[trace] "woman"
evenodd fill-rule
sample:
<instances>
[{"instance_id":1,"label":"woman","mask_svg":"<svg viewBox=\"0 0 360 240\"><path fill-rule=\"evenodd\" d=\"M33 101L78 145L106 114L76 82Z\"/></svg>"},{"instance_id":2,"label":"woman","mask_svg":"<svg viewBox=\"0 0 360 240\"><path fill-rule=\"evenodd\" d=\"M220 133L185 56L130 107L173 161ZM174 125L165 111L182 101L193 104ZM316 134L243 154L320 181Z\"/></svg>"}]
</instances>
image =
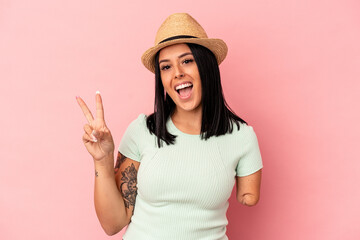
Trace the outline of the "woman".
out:
<instances>
[{"instance_id":1,"label":"woman","mask_svg":"<svg viewBox=\"0 0 360 240\"><path fill-rule=\"evenodd\" d=\"M114 172L114 143L110 132L105 123L102 103L100 94L96 94L96 121L82 99L77 99L89 123L85 125L83 139L86 148L93 157L95 165L95 209L101 225L108 235L114 235L128 225L123 239L128 240L191 239L228 239L226 233L228 200L236 180L238 202L248 206L254 206L259 201L262 163L256 135L252 127L230 110L223 96L218 65L223 61L227 53L227 46L222 40L208 38L203 28L188 13L177 13L168 17L158 30L154 46L143 54L142 61L146 68L155 73L155 100L154 113L148 116L141 114L128 126L118 148L117 159Z\"/></svg>"}]
</instances>

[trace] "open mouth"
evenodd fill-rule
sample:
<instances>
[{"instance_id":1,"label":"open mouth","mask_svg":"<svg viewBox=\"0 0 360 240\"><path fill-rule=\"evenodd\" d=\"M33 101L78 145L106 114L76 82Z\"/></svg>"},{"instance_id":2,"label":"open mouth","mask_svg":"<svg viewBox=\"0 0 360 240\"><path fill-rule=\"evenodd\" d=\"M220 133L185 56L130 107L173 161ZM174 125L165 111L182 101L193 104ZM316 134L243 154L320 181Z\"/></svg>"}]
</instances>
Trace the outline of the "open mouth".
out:
<instances>
[{"instance_id":1,"label":"open mouth","mask_svg":"<svg viewBox=\"0 0 360 240\"><path fill-rule=\"evenodd\" d=\"M191 86L187 86L183 88L175 90L178 92L178 93L181 99L185 99L189 97L191 95L193 87L193 85L189 85Z\"/></svg>"},{"instance_id":2,"label":"open mouth","mask_svg":"<svg viewBox=\"0 0 360 240\"><path fill-rule=\"evenodd\" d=\"M176 90L180 95L180 91L183 91L181 92L186 91L184 92L188 91L191 91L192 87L193 88L192 84L191 86L183 88L184 89L180 89Z\"/></svg>"}]
</instances>

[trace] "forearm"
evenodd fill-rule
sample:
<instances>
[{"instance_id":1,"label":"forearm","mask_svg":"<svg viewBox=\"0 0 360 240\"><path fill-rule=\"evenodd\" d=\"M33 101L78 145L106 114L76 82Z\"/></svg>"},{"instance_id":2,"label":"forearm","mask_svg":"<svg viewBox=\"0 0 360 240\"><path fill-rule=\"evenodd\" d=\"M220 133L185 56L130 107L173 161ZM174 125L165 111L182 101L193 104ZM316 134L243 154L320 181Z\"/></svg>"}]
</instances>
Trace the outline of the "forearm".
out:
<instances>
[{"instance_id":1,"label":"forearm","mask_svg":"<svg viewBox=\"0 0 360 240\"><path fill-rule=\"evenodd\" d=\"M120 231L126 224L127 217L126 214L125 205L121 194L117 188L114 172L114 167L109 164L97 163L99 162L95 161L95 175L94 198L95 208L97 216L104 230L108 235L112 235ZM113 162L113 159L108 161L106 162Z\"/></svg>"}]
</instances>

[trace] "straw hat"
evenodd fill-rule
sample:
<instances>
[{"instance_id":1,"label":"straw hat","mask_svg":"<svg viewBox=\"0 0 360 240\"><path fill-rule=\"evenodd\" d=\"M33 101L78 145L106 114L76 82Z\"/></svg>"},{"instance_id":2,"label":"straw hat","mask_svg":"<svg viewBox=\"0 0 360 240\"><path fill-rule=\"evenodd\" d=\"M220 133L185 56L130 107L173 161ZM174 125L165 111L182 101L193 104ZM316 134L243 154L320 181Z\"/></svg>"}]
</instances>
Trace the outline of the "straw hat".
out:
<instances>
[{"instance_id":1,"label":"straw hat","mask_svg":"<svg viewBox=\"0 0 360 240\"><path fill-rule=\"evenodd\" d=\"M155 72L154 63L154 58L157 52L163 48L173 44L182 43L193 43L201 45L207 48L213 52L216 58L219 65L225 58L227 54L227 46L225 42L221 39L209 38L208 37L205 31L197 21L187 13L176 13L169 16L162 24L158 30L155 39L155 45L149 49L143 54L141 58L142 62L147 69L154 73Z\"/></svg>"}]
</instances>

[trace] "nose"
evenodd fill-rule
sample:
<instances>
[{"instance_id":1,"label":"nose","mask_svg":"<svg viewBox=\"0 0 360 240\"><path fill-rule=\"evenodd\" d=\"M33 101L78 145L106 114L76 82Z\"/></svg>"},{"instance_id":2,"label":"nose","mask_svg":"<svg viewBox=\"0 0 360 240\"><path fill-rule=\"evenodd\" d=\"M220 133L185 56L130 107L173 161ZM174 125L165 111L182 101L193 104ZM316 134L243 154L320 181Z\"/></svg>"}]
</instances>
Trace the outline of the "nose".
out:
<instances>
[{"instance_id":1,"label":"nose","mask_svg":"<svg viewBox=\"0 0 360 240\"><path fill-rule=\"evenodd\" d=\"M176 66L175 69L175 78L180 78L184 77L184 74L182 68L180 66Z\"/></svg>"},{"instance_id":2,"label":"nose","mask_svg":"<svg viewBox=\"0 0 360 240\"><path fill-rule=\"evenodd\" d=\"M185 75L182 73L178 74L174 77L177 78L181 78Z\"/></svg>"}]
</instances>

